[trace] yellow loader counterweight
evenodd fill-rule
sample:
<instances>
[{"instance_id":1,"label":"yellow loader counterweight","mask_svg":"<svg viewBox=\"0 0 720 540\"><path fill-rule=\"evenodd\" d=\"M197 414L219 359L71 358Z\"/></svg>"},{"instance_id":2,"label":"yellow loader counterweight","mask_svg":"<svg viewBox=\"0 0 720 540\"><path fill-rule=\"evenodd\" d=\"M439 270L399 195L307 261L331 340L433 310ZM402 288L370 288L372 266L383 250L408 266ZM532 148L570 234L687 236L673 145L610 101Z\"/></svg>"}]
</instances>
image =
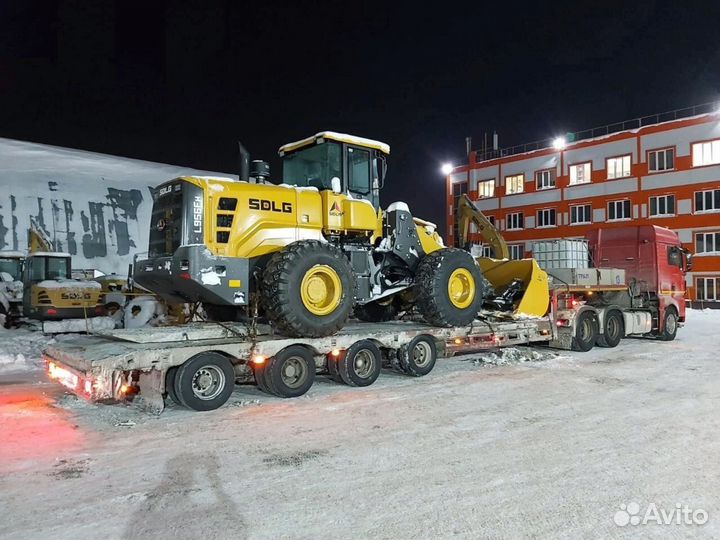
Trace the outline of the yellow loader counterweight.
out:
<instances>
[{"instance_id":1,"label":"yellow loader counterweight","mask_svg":"<svg viewBox=\"0 0 720 540\"><path fill-rule=\"evenodd\" d=\"M434 224L414 218L405 202L393 203L384 211L380 208L379 193L384 181L390 146L378 141L332 132L323 132L280 148L284 174L280 185L268 183L268 164L242 156L240 181L220 178L180 177L155 188L148 258L135 263L135 282L173 302L202 302L208 316L216 320L232 320L249 314L256 303L262 313L280 332L290 336L320 337L339 331L353 311L361 320L380 321L392 319L399 310L414 305L431 324L460 325L473 321L482 303L484 292L481 271L467 252L444 247Z\"/></svg>"}]
</instances>

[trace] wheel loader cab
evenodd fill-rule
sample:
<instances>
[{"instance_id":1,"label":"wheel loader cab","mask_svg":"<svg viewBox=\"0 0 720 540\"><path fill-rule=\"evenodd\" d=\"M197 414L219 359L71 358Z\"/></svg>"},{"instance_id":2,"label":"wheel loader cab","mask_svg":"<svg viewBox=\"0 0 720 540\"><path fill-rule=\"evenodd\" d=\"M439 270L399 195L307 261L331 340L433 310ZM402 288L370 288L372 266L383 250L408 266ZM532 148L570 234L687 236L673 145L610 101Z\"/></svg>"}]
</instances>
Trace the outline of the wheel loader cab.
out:
<instances>
[{"instance_id":1,"label":"wheel loader cab","mask_svg":"<svg viewBox=\"0 0 720 540\"><path fill-rule=\"evenodd\" d=\"M369 139L331 132L321 132L311 137L282 146L278 151L283 160L283 184L314 188L320 191L331 191L338 195L342 194L354 200L365 200L371 202L374 208L379 209L379 191L382 186L386 170L386 158L390 152L389 145Z\"/></svg>"}]
</instances>

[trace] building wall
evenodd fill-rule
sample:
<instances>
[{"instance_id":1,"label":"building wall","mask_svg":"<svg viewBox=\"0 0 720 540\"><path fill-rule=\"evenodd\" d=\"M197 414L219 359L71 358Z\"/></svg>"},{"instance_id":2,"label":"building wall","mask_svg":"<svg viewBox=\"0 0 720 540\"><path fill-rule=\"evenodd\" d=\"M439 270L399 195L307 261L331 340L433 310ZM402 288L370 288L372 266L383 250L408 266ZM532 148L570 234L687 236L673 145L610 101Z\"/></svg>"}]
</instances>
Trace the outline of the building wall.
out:
<instances>
[{"instance_id":1,"label":"building wall","mask_svg":"<svg viewBox=\"0 0 720 540\"><path fill-rule=\"evenodd\" d=\"M534 240L583 237L589 229L601 227L621 227L648 224L667 227L677 232L683 245L695 253L698 233L720 232L720 208L704 211L696 208L695 192L707 190L720 190L720 157L713 156L713 164L693 166L693 143L720 140L720 114L709 114L682 120L647 126L639 129L570 144L563 150L548 149L480 162L475 161L475 154L471 153L468 165L457 168L448 179L448 206L452 205L453 184L468 182L469 195L486 215L494 217L507 242L512 245L521 245L526 256L530 255L531 245ZM720 246L716 246L713 252L695 254L693 270L687 275L688 298L698 300L697 280L718 277L716 285L720 285ZM651 172L648 151L670 147L674 153L674 167L670 171ZM608 178L607 159L629 154L631 162L629 175L613 179ZM674 195L674 213L666 216L650 215L651 197ZM570 186L570 166L588 162L592 165L591 182ZM571 224L571 207L576 205L591 205L591 224ZM630 217L620 220L610 220L609 203L629 200ZM539 170L554 170L556 177L554 188L537 189L535 174ZM506 194L506 176L525 174L523 193ZM478 196L477 181L496 179L493 197ZM556 225L540 227L538 213L544 209L555 209ZM523 212L524 226L521 230L508 230L508 214ZM454 245L453 213L451 208L448 217L449 242ZM475 234L473 240L479 244L482 240ZM720 299L720 292L714 291L715 298Z\"/></svg>"},{"instance_id":2,"label":"building wall","mask_svg":"<svg viewBox=\"0 0 720 540\"><path fill-rule=\"evenodd\" d=\"M135 253L147 252L152 204L152 188L168 180L182 175L229 176L224 174L45 145L0 138L0 251L27 250L28 230L32 218L52 241L56 250L72 254L73 269L97 269L107 273L126 273Z\"/></svg>"}]
</instances>

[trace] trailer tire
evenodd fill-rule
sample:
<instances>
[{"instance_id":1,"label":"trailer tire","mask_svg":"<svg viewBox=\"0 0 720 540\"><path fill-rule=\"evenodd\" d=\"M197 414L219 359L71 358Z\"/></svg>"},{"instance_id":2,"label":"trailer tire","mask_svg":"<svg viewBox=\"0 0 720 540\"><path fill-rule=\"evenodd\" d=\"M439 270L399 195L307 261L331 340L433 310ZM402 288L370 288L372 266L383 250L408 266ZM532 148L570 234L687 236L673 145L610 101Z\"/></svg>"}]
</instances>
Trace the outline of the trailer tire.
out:
<instances>
[{"instance_id":1,"label":"trailer tire","mask_svg":"<svg viewBox=\"0 0 720 540\"><path fill-rule=\"evenodd\" d=\"M346 385L361 387L368 386L374 383L377 379L380 373L382 366L382 353L375 343L369 340L361 340L349 347L337 362L337 369L342 380Z\"/></svg>"},{"instance_id":2,"label":"trailer tire","mask_svg":"<svg viewBox=\"0 0 720 540\"><path fill-rule=\"evenodd\" d=\"M417 294L417 309L430 325L443 327L468 325L476 318L483 301L485 287L481 272L471 255L463 250L454 248L443 248L425 256L419 263L415 278Z\"/></svg>"},{"instance_id":3,"label":"trailer tire","mask_svg":"<svg viewBox=\"0 0 720 540\"><path fill-rule=\"evenodd\" d=\"M263 364L253 364L253 373L257 386L262 392L266 393L270 393L265 378L265 370L267 363Z\"/></svg>"},{"instance_id":4,"label":"trailer tire","mask_svg":"<svg viewBox=\"0 0 720 540\"><path fill-rule=\"evenodd\" d=\"M659 335L659 339L663 341L671 341L675 339L678 328L678 317L674 307L669 307L665 310L665 314L663 324L663 331Z\"/></svg>"},{"instance_id":5,"label":"trailer tire","mask_svg":"<svg viewBox=\"0 0 720 540\"><path fill-rule=\"evenodd\" d=\"M261 301L270 322L274 324L279 332L289 337L324 337L334 334L344 326L352 310L354 300L355 278L348 260L341 250L333 245L315 240L303 240L289 244L272 256L263 273L261 289Z\"/></svg>"},{"instance_id":6,"label":"trailer tire","mask_svg":"<svg viewBox=\"0 0 720 540\"><path fill-rule=\"evenodd\" d=\"M203 352L192 357L179 367L174 379L174 390L181 404L196 411L205 411L217 409L228 400L234 389L235 374L232 364L228 358L217 352Z\"/></svg>"},{"instance_id":7,"label":"trailer tire","mask_svg":"<svg viewBox=\"0 0 720 540\"><path fill-rule=\"evenodd\" d=\"M596 341L596 345L603 347L612 348L616 347L624 336L624 325L622 313L616 310L612 310L606 314L604 324L604 331L602 334L598 334Z\"/></svg>"},{"instance_id":8,"label":"trailer tire","mask_svg":"<svg viewBox=\"0 0 720 540\"><path fill-rule=\"evenodd\" d=\"M165 380L165 387L168 396L172 402L180 406L183 406L183 404L180 400L175 391L175 380L178 369L176 366L167 370Z\"/></svg>"},{"instance_id":9,"label":"trailer tire","mask_svg":"<svg viewBox=\"0 0 720 540\"><path fill-rule=\"evenodd\" d=\"M408 375L418 377L428 375L433 369L437 359L437 347L433 337L426 335L419 335L398 350L398 360L402 371Z\"/></svg>"},{"instance_id":10,"label":"trailer tire","mask_svg":"<svg viewBox=\"0 0 720 540\"><path fill-rule=\"evenodd\" d=\"M267 360L263 372L268 391L274 395L285 398L298 397L306 393L314 382L316 368L314 358L309 349L301 345L291 345Z\"/></svg>"},{"instance_id":11,"label":"trailer tire","mask_svg":"<svg viewBox=\"0 0 720 540\"><path fill-rule=\"evenodd\" d=\"M340 358L329 353L326 358L328 373L329 377L335 382L340 383L344 382L341 377L338 369L338 365L340 361Z\"/></svg>"},{"instance_id":12,"label":"trailer tire","mask_svg":"<svg viewBox=\"0 0 720 540\"><path fill-rule=\"evenodd\" d=\"M582 352L586 352L592 349L595 344L599 332L598 327L598 321L594 312L590 311L583 311L577 318L575 335L573 339L573 349Z\"/></svg>"}]
</instances>

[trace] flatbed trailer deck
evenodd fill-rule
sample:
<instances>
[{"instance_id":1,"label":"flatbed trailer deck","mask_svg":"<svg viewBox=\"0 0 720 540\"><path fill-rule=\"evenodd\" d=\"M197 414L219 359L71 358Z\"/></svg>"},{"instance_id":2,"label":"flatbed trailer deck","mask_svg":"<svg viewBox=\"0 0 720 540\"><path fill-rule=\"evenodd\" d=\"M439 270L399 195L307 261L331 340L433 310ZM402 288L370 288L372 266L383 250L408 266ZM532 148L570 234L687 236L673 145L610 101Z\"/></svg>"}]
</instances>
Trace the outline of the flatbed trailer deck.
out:
<instances>
[{"instance_id":1,"label":"flatbed trailer deck","mask_svg":"<svg viewBox=\"0 0 720 540\"><path fill-rule=\"evenodd\" d=\"M250 334L248 327L239 323L195 323L184 326L101 332L50 345L43 352L49 374L78 396L95 401L122 400L132 396L145 407L158 412L163 409L165 395L191 408L209 409L221 396L197 401L192 398L202 394L199 379L191 379L190 389L195 395L182 398L183 384L176 384L180 369L199 358L209 361L205 381L215 376L243 383L257 382L261 389L282 397L293 397L308 390L307 380L300 385L284 385L282 376L273 381L270 375L273 361L289 350L297 353L295 369L302 368L302 356L312 358L312 373L306 373L310 384L316 373L328 373L339 382L359 386L370 384L376 379L382 365L417 376L430 373L437 357L514 345L550 343L557 331L549 318L520 320L486 317L477 319L467 327L438 328L411 321L395 321L383 323L351 323L335 335L322 338L291 338L272 334L269 327L259 325L254 339ZM357 358L348 369L358 371L359 377L341 370L349 353ZM232 372L223 371L212 363L228 361ZM371 357L379 351L381 356Z\"/></svg>"}]
</instances>

